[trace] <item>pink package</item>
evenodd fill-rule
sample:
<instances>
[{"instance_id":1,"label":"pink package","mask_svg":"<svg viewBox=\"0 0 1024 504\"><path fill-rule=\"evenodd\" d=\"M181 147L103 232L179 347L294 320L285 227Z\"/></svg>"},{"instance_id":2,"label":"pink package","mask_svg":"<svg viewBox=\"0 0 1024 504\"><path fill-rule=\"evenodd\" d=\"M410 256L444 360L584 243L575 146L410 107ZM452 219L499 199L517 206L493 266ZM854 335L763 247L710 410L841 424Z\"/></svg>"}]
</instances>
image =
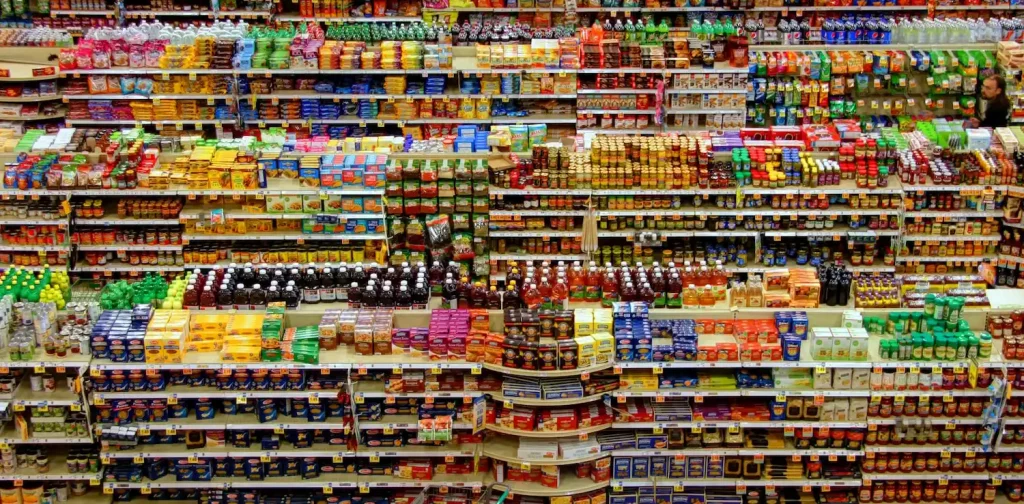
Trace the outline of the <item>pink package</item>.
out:
<instances>
[{"instance_id":1,"label":"pink package","mask_svg":"<svg viewBox=\"0 0 1024 504\"><path fill-rule=\"evenodd\" d=\"M444 361L448 360L448 336L441 334L431 334L429 338L429 360L434 361Z\"/></svg>"}]
</instances>

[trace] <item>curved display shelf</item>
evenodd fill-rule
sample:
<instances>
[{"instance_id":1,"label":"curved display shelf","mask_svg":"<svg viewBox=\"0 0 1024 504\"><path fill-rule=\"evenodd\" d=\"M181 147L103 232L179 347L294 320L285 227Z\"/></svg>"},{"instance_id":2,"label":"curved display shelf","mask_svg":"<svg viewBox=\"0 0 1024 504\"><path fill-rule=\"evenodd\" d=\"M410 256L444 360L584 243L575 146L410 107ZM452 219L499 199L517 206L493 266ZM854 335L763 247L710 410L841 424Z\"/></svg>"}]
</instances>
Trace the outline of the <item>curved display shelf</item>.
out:
<instances>
[{"instance_id":1,"label":"curved display shelf","mask_svg":"<svg viewBox=\"0 0 1024 504\"><path fill-rule=\"evenodd\" d=\"M605 396L610 394L602 393L573 398L555 399L520 398L516 397L511 398L493 394L492 399L496 401L506 402L510 402L516 405L545 407L566 406L570 405L583 404L600 400Z\"/></svg>"},{"instance_id":2,"label":"curved display shelf","mask_svg":"<svg viewBox=\"0 0 1024 504\"><path fill-rule=\"evenodd\" d=\"M556 488L545 486L537 482L517 482L507 481L502 483L510 488L511 493L522 496L551 497L575 495L609 487L610 482L606 481L602 482L595 482L587 478L579 478L573 473L563 471L560 477L559 486Z\"/></svg>"},{"instance_id":3,"label":"curved display shelf","mask_svg":"<svg viewBox=\"0 0 1024 504\"><path fill-rule=\"evenodd\" d=\"M511 368L484 362L483 367L488 370L505 374L520 376L543 378L562 377L569 377L578 376L585 373L590 373L604 370L612 368L614 362L607 363L589 367L569 370L540 371Z\"/></svg>"},{"instance_id":4,"label":"curved display shelf","mask_svg":"<svg viewBox=\"0 0 1024 504\"><path fill-rule=\"evenodd\" d=\"M519 441L504 437L494 437L488 439L483 448L483 455L488 457L515 465L521 465L525 464L536 465L569 465L583 463L611 456L610 452L602 452L584 457L571 459L553 458L529 459L522 459L517 456L518 442Z\"/></svg>"},{"instance_id":5,"label":"curved display shelf","mask_svg":"<svg viewBox=\"0 0 1024 504\"><path fill-rule=\"evenodd\" d=\"M531 438L565 438L578 437L583 435L597 432L612 428L613 423L603 424L603 425L567 431L528 431L502 427L492 424L487 424L486 428L491 431L510 435Z\"/></svg>"}]
</instances>

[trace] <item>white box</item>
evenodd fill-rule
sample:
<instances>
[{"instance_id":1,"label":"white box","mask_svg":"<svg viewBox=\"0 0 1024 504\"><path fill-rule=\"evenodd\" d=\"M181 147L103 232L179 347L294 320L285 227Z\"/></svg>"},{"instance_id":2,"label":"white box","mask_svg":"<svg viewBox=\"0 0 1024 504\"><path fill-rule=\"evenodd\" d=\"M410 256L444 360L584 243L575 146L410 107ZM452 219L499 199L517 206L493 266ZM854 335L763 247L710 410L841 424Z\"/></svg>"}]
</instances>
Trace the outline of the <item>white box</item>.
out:
<instances>
[{"instance_id":1,"label":"white box","mask_svg":"<svg viewBox=\"0 0 1024 504\"><path fill-rule=\"evenodd\" d=\"M572 459L581 458L600 453L600 445L594 440L588 440L586 441L560 441L558 444L558 450L561 458L566 459Z\"/></svg>"},{"instance_id":2,"label":"white box","mask_svg":"<svg viewBox=\"0 0 1024 504\"><path fill-rule=\"evenodd\" d=\"M832 338L832 360L839 361L848 361L850 356L851 343L851 339L848 335L838 336L834 334Z\"/></svg>"},{"instance_id":3,"label":"white box","mask_svg":"<svg viewBox=\"0 0 1024 504\"><path fill-rule=\"evenodd\" d=\"M844 368L842 369L835 369L833 373L832 388L838 390L850 390L852 383L852 370L848 368Z\"/></svg>"},{"instance_id":4,"label":"white box","mask_svg":"<svg viewBox=\"0 0 1024 504\"><path fill-rule=\"evenodd\" d=\"M558 457L559 449L559 443L552 441L543 441L529 440L521 439L517 453L517 457L521 459L554 459Z\"/></svg>"},{"instance_id":5,"label":"white box","mask_svg":"<svg viewBox=\"0 0 1024 504\"><path fill-rule=\"evenodd\" d=\"M869 358L869 340L866 329L852 329L851 332L849 358L850 361L867 361Z\"/></svg>"},{"instance_id":6,"label":"white box","mask_svg":"<svg viewBox=\"0 0 1024 504\"><path fill-rule=\"evenodd\" d=\"M811 343L812 349L812 360L819 361L827 361L832 360L832 339L831 335L819 335L816 333L814 338Z\"/></svg>"},{"instance_id":7,"label":"white box","mask_svg":"<svg viewBox=\"0 0 1024 504\"><path fill-rule=\"evenodd\" d=\"M863 319L861 313L855 310L847 310L843 312L842 327L847 329L858 328L863 328Z\"/></svg>"}]
</instances>

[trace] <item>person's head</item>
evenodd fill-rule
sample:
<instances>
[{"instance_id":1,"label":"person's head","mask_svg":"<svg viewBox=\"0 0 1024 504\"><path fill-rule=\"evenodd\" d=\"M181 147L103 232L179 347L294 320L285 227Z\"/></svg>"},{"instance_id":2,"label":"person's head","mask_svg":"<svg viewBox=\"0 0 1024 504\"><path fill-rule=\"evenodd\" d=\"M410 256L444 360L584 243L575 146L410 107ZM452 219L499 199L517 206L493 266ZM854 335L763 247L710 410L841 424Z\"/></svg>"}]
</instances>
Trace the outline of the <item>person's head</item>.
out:
<instances>
[{"instance_id":1,"label":"person's head","mask_svg":"<svg viewBox=\"0 0 1024 504\"><path fill-rule=\"evenodd\" d=\"M1006 82L1002 76L996 75L992 75L985 79L981 88L981 94L983 99L990 100L995 99L1001 95L1005 94Z\"/></svg>"}]
</instances>

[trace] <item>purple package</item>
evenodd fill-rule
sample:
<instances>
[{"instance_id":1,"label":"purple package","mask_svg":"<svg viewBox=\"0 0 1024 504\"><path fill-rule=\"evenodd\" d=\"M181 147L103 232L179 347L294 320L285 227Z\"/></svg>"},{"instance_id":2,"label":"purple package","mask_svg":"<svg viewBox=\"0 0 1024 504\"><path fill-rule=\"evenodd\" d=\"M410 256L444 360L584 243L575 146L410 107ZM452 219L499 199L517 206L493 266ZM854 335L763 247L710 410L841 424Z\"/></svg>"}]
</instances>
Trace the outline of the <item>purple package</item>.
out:
<instances>
[{"instance_id":1,"label":"purple package","mask_svg":"<svg viewBox=\"0 0 1024 504\"><path fill-rule=\"evenodd\" d=\"M391 341L393 349L393 353L407 353L410 351L411 339L411 333L412 329L398 328L394 328L392 331L392 336Z\"/></svg>"}]
</instances>

